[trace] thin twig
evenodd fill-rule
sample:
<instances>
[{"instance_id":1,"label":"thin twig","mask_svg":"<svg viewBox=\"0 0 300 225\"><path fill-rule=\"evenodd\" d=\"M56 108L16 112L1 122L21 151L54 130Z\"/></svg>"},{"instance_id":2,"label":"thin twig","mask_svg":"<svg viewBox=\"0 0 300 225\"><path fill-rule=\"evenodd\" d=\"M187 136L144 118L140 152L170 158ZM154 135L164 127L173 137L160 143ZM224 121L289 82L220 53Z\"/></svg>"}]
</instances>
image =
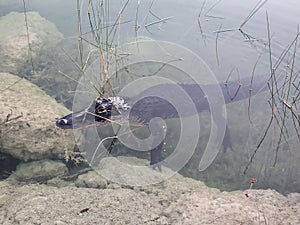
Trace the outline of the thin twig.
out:
<instances>
[{"instance_id":1,"label":"thin twig","mask_svg":"<svg viewBox=\"0 0 300 225\"><path fill-rule=\"evenodd\" d=\"M29 55L32 68L33 73L35 71L34 66L32 52L30 41L29 26L28 27L27 11L26 4L25 0L23 0L23 6L25 21L26 29L26 33L28 48L28 53Z\"/></svg>"},{"instance_id":2,"label":"thin twig","mask_svg":"<svg viewBox=\"0 0 300 225\"><path fill-rule=\"evenodd\" d=\"M254 77L256 68L259 61L261 57L261 54L256 61L254 66L252 70L252 72L250 84L249 91L248 106L248 118L250 122L250 124L253 124L250 116L251 100L253 88L252 89L253 81Z\"/></svg>"},{"instance_id":3,"label":"thin twig","mask_svg":"<svg viewBox=\"0 0 300 225\"><path fill-rule=\"evenodd\" d=\"M251 11L250 13L244 20L240 25L239 27L235 28L227 29L223 30L219 29L220 30L215 31L215 33L221 33L234 31L238 31L245 37L249 40L254 39L252 40L257 40L256 38L244 32L242 29L251 18L259 11L268 0L260 0Z\"/></svg>"},{"instance_id":4,"label":"thin twig","mask_svg":"<svg viewBox=\"0 0 300 225\"><path fill-rule=\"evenodd\" d=\"M77 0L77 11L78 23L77 21L78 25L78 43L79 57L82 69L84 67L83 60L83 50L82 37L81 39L82 35L81 20L80 4L80 0Z\"/></svg>"},{"instance_id":5,"label":"thin twig","mask_svg":"<svg viewBox=\"0 0 300 225\"><path fill-rule=\"evenodd\" d=\"M110 136L105 138L104 138L100 141L95 150L90 161L91 166L92 165L94 160L99 148L106 140L113 139L113 140L119 137L117 136Z\"/></svg>"},{"instance_id":6,"label":"thin twig","mask_svg":"<svg viewBox=\"0 0 300 225\"><path fill-rule=\"evenodd\" d=\"M113 26L110 31L108 35L108 37L109 37L114 29L114 28L120 19L120 18L122 15L129 2L129 0L127 0L119 12L114 24L113 25Z\"/></svg>"},{"instance_id":7,"label":"thin twig","mask_svg":"<svg viewBox=\"0 0 300 225\"><path fill-rule=\"evenodd\" d=\"M5 91L5 90L9 89L24 79L25 78L21 77L19 78L14 82L7 87L1 90L0 91L1 92Z\"/></svg>"},{"instance_id":8,"label":"thin twig","mask_svg":"<svg viewBox=\"0 0 300 225\"><path fill-rule=\"evenodd\" d=\"M140 1L138 1L136 11L135 25L134 29L135 27L135 32L136 40L137 42L138 31L140 28L141 27L138 22L139 11Z\"/></svg>"},{"instance_id":9,"label":"thin twig","mask_svg":"<svg viewBox=\"0 0 300 225\"><path fill-rule=\"evenodd\" d=\"M206 17L210 17L215 18L224 19L221 17L219 17L208 15L222 0L220 0L218 1L209 8L205 14Z\"/></svg>"},{"instance_id":10,"label":"thin twig","mask_svg":"<svg viewBox=\"0 0 300 225\"><path fill-rule=\"evenodd\" d=\"M216 34L215 47L216 45L215 49L216 55L217 64L219 67L220 63L219 61L218 46L218 41L219 33ZM222 23L219 28L219 31L221 29L222 25Z\"/></svg>"},{"instance_id":11,"label":"thin twig","mask_svg":"<svg viewBox=\"0 0 300 225\"><path fill-rule=\"evenodd\" d=\"M226 81L224 84L226 88L227 94L230 98L232 100L236 97L239 91L241 86L242 86L239 73L238 69L236 68L238 75L238 87L233 96L231 96L228 85L228 81L233 71L232 69L231 72L230 72Z\"/></svg>"},{"instance_id":12,"label":"thin twig","mask_svg":"<svg viewBox=\"0 0 300 225\"><path fill-rule=\"evenodd\" d=\"M267 127L264 133L262 138L261 138L259 143L258 144L256 148L252 154L249 161L246 166L243 173L244 173L245 175L253 161L254 158L256 154L264 140L269 130L269 129L271 126L273 119L273 118L272 116Z\"/></svg>"},{"instance_id":13,"label":"thin twig","mask_svg":"<svg viewBox=\"0 0 300 225\"><path fill-rule=\"evenodd\" d=\"M173 17L172 15L172 17L168 17L157 20L153 22L149 23L145 25L145 28L149 28L148 27L159 23L163 23L175 17Z\"/></svg>"},{"instance_id":14,"label":"thin twig","mask_svg":"<svg viewBox=\"0 0 300 225\"><path fill-rule=\"evenodd\" d=\"M244 21L242 23L239 28L241 30L244 25L259 11L268 0L260 0L251 11Z\"/></svg>"},{"instance_id":15,"label":"thin twig","mask_svg":"<svg viewBox=\"0 0 300 225\"><path fill-rule=\"evenodd\" d=\"M285 124L285 120L287 115L287 109L291 109L289 110L293 113L292 109L292 105L287 104L288 99L289 99L291 87L293 74L294 70L296 53L297 49L297 43L299 31L298 29L294 44L294 48L292 60L292 65L288 82L287 88L287 92L285 98L286 99L283 99L284 106L287 106L283 108L283 116L282 125L280 130L280 134L277 146L275 152L275 157L274 161L273 166L275 166L278 158L279 144L280 146L282 136L283 128ZM295 128L299 138L299 136L298 131L296 126ZM292 117L294 121L294 116L292 116Z\"/></svg>"},{"instance_id":16,"label":"thin twig","mask_svg":"<svg viewBox=\"0 0 300 225\"><path fill-rule=\"evenodd\" d=\"M268 13L266 10L267 27L268 37L268 42L269 58L270 74L271 88L271 92L272 108L272 118L274 115L274 81L275 71L273 67L272 59L271 42L270 26L269 22Z\"/></svg>"},{"instance_id":17,"label":"thin twig","mask_svg":"<svg viewBox=\"0 0 300 225\"><path fill-rule=\"evenodd\" d=\"M202 14L206 1L207 0L204 0L199 13L198 16L198 24L201 36L205 46L206 46L206 42L205 40L206 38L203 31L201 23L201 18Z\"/></svg>"},{"instance_id":18,"label":"thin twig","mask_svg":"<svg viewBox=\"0 0 300 225\"><path fill-rule=\"evenodd\" d=\"M271 87L269 87L271 94L271 103L272 113L267 127L264 132L262 137L259 142L256 148L252 154L248 163L245 168L244 173L245 174L249 168L249 167L252 163L254 158L261 146L266 137L273 122L274 116L274 91L273 93L274 87L274 73L272 59L271 43L270 26L268 17L268 13L266 12L267 23L268 41L269 58L270 74Z\"/></svg>"}]
</instances>

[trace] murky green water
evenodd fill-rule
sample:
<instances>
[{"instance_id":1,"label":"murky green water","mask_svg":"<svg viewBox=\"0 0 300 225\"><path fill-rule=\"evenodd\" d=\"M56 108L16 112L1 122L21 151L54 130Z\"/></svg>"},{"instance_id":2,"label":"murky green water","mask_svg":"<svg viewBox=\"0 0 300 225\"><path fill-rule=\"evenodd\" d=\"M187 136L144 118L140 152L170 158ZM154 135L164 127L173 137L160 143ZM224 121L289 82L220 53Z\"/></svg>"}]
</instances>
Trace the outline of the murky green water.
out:
<instances>
[{"instance_id":1,"label":"murky green water","mask_svg":"<svg viewBox=\"0 0 300 225\"><path fill-rule=\"evenodd\" d=\"M287 46L291 44L296 35L300 20L299 8L300 2L295 0L282 1L278 0L271 0L267 2L242 26L242 32L238 29L247 18L257 3L256 1L249 1L226 0L220 1L184 0L164 0L160 1L130 1L124 10L121 19L119 39L119 44L140 36L146 36L154 40L162 40L176 43L187 48L205 61L220 82L224 82L230 73L232 79L251 75L254 68L257 75L263 75L270 74L270 64L268 42L268 31L267 14L269 22L269 29L271 37L272 60L274 64ZM208 114L199 115L203 122L203 129L195 155L181 172L185 175L206 181L209 185L228 190L243 188L247 188L249 178L254 177L259 178L258 187L267 188L275 188L283 192L300 191L297 179L299 168L298 164L299 154L299 140L293 137L293 131L288 146L284 145L280 148L279 161L276 166L272 167L275 153L271 134L266 137L267 141L255 158L253 165L244 176L243 171L260 139L270 114L269 106L259 97L254 99L252 118L253 122L252 126L248 119L248 101L238 104L227 105L227 120L231 133L234 151L220 152L215 161L205 172L198 172L198 166L204 144L209 134ZM46 1L30 0L25 2L27 11L38 11L40 15L53 22L68 40L73 40L76 47L77 25L77 16L76 1L67 0ZM11 4L1 3L0 17L11 11L23 12L24 8L21 1ZM291 61L292 50L283 60L277 70L283 73L289 70ZM171 150L178 134L170 129L166 146L167 152ZM87 6L83 4L80 9L83 16L82 29L83 33L89 30L89 24L86 18ZM115 2L110 4L111 25L120 9L120 4ZM295 71L299 66L299 55L296 55ZM287 124L289 130L293 129L293 124ZM64 65L58 68L64 71ZM205 75L199 74L205 80ZM273 130L278 129L275 124ZM134 29L138 23L138 29ZM220 29L225 31L219 33ZM65 48L70 49L69 45Z\"/></svg>"}]
</instances>

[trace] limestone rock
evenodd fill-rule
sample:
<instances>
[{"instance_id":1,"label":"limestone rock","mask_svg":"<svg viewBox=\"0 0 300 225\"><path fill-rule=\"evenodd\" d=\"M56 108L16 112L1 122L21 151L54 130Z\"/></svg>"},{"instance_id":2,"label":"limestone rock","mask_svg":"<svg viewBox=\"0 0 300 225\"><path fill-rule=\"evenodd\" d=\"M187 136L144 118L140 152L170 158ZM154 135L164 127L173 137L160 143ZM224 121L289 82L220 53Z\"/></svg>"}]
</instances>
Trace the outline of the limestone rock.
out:
<instances>
[{"instance_id":1,"label":"limestone rock","mask_svg":"<svg viewBox=\"0 0 300 225\"><path fill-rule=\"evenodd\" d=\"M18 165L16 170L9 178L9 179L13 179L17 181L26 182L38 182L43 183L52 178L64 175L68 172L68 170L65 164L60 161L48 160L42 160L38 161L34 161L25 163L22 163Z\"/></svg>"},{"instance_id":2,"label":"limestone rock","mask_svg":"<svg viewBox=\"0 0 300 225\"><path fill-rule=\"evenodd\" d=\"M248 198L243 191L223 192L213 188L209 188L199 181L183 177L178 174L160 184L133 189L129 188L110 189L78 188L73 186L55 187L41 184L19 185L13 185L6 181L0 181L0 224L133 224L161 225L176 224L199 224L203 225L216 224L268 224L272 225L293 224L300 224L300 194L296 193L284 196L273 190L255 190L247 191Z\"/></svg>"},{"instance_id":3,"label":"limestone rock","mask_svg":"<svg viewBox=\"0 0 300 225\"><path fill-rule=\"evenodd\" d=\"M56 128L55 124L56 118L66 115L69 111L46 94L36 86L29 82L16 76L6 73L0 73L0 88L1 92L0 99L0 142L1 146L0 151L11 155L23 161L46 159L60 159L64 157L65 150L73 150L75 144L72 132L67 132Z\"/></svg>"},{"instance_id":4,"label":"limestone rock","mask_svg":"<svg viewBox=\"0 0 300 225\"><path fill-rule=\"evenodd\" d=\"M97 172L93 171L89 171L88 173L80 175L77 179L75 183L76 186L79 187L96 188L105 189L107 186L107 180L99 175Z\"/></svg>"},{"instance_id":5,"label":"limestone rock","mask_svg":"<svg viewBox=\"0 0 300 225\"><path fill-rule=\"evenodd\" d=\"M114 183L120 184L121 186L128 187L132 188L136 186L145 186L145 184L154 184L167 179L175 174L172 170L164 166L161 171L153 169L149 166L149 162L146 160L144 160L134 157L118 156L120 157L106 157L101 160L98 166L95 166L94 169L100 174L108 180Z\"/></svg>"},{"instance_id":6,"label":"limestone rock","mask_svg":"<svg viewBox=\"0 0 300 225\"><path fill-rule=\"evenodd\" d=\"M300 204L300 194L294 194L286 197L273 190L251 190L243 192L242 191L230 192L208 193L208 191L199 192L183 195L177 201L172 203L164 212L164 216L159 219L159 224L208 224L217 225L222 224L226 225L237 224L243 224L247 225L258 224L299 224L300 220L299 216Z\"/></svg>"},{"instance_id":7,"label":"limestone rock","mask_svg":"<svg viewBox=\"0 0 300 225\"><path fill-rule=\"evenodd\" d=\"M31 56L34 61L35 57L40 50L46 48L50 48L58 43L63 37L63 36L57 29L54 24L44 18L40 16L38 12L28 12L27 15L28 26L29 36L27 34L27 30L24 17L24 13L11 12L7 15L0 18L0 27L1 33L0 48L1 52L0 59L0 64L1 72L9 72L17 74L18 68L24 64Z\"/></svg>"}]
</instances>

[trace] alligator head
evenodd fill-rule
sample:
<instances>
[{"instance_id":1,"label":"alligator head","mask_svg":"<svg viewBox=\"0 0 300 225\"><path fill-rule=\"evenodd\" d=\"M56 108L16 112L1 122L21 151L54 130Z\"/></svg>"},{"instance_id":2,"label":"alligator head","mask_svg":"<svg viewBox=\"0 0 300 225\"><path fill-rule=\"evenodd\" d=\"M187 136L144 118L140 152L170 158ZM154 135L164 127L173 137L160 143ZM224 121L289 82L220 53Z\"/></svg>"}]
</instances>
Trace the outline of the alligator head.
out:
<instances>
[{"instance_id":1,"label":"alligator head","mask_svg":"<svg viewBox=\"0 0 300 225\"><path fill-rule=\"evenodd\" d=\"M62 129L74 129L86 127L92 125L103 126L108 124L112 122L112 114L114 117L114 122L116 118L124 117L122 115L123 112L128 110L130 107L123 98L119 97L109 97L107 98L98 98L93 101L88 107L80 111L72 113L61 118L56 121L56 126Z\"/></svg>"}]
</instances>

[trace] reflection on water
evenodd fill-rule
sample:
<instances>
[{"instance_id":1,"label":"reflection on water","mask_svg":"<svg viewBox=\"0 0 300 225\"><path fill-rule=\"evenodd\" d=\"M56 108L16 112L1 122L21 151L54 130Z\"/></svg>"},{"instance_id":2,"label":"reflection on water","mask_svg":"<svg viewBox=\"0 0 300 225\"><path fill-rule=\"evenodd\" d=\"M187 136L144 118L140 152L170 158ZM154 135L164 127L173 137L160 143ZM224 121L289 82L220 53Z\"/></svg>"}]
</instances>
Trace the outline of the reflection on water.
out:
<instances>
[{"instance_id":1,"label":"reflection on water","mask_svg":"<svg viewBox=\"0 0 300 225\"><path fill-rule=\"evenodd\" d=\"M231 73L232 79L237 79L238 76L248 76L252 73L255 63L259 60L255 68L255 73L261 75L270 74L268 45L268 33L266 11L269 17L272 45L272 58L274 62L278 59L285 48L294 39L300 19L298 10L300 6L300 2L295 0L282 1L278 0L268 1L243 27L243 31L250 36L243 35L239 30L233 30L216 34L217 30L237 29L243 22L257 3L253 1L237 1L233 0L213 1L199 1L192 0L184 1L165 0L159 1L142 1L138 5L137 1L130 1L121 19L127 23L121 24L120 35L120 43L133 39L137 36L147 36L155 40L162 40L174 42L189 48L206 62L221 82ZM254 124L251 125L247 118L247 102L228 106L227 118L232 137L235 150L219 155L215 164L207 171L201 174L196 170L201 154L200 150L181 173L186 175L205 180L212 185L223 185L223 189L246 188L249 176L244 176L241 169L247 162L253 148L257 143L263 130L270 111L268 106L257 97L253 102L255 112L252 119ZM291 191L300 191L294 184L287 185L288 180L273 182L268 181L265 176L275 176L279 175L296 177L297 173L292 174L293 164L299 156L292 156L296 153L295 149L299 147L299 141L290 140L288 149L284 144L279 157L282 162L279 168L269 170L274 154L263 152L259 154L260 159L249 172L254 177L262 176L264 181L261 187L273 187L285 192L287 188ZM31 0L26 2L27 11L38 11L40 15L53 22L66 38L77 36L77 14L75 1L69 0L43 1ZM17 4L3 3L0 8L0 16L4 15L11 11L17 11L22 12L24 8L19 0ZM82 4L82 32L89 31L89 24L87 20L87 6ZM111 15L117 15L121 6L115 1L111 6ZM199 149L203 148L202 140L209 134L209 125L204 123L207 128L200 139ZM285 58L278 71L287 71L288 58ZM174 131L169 131L169 146L172 146L172 137L179 135ZM233 165L237 158L236 154L244 155L243 161ZM287 156L292 162L288 168L285 162ZM169 18L165 21L155 24L155 22L164 18ZM264 150L273 148L267 144L263 148ZM141 26L135 31L136 22ZM204 122L207 115L200 115ZM272 136L268 137L270 143ZM299 171L299 166L294 168ZM292 127L291 123L286 125Z\"/></svg>"}]
</instances>

